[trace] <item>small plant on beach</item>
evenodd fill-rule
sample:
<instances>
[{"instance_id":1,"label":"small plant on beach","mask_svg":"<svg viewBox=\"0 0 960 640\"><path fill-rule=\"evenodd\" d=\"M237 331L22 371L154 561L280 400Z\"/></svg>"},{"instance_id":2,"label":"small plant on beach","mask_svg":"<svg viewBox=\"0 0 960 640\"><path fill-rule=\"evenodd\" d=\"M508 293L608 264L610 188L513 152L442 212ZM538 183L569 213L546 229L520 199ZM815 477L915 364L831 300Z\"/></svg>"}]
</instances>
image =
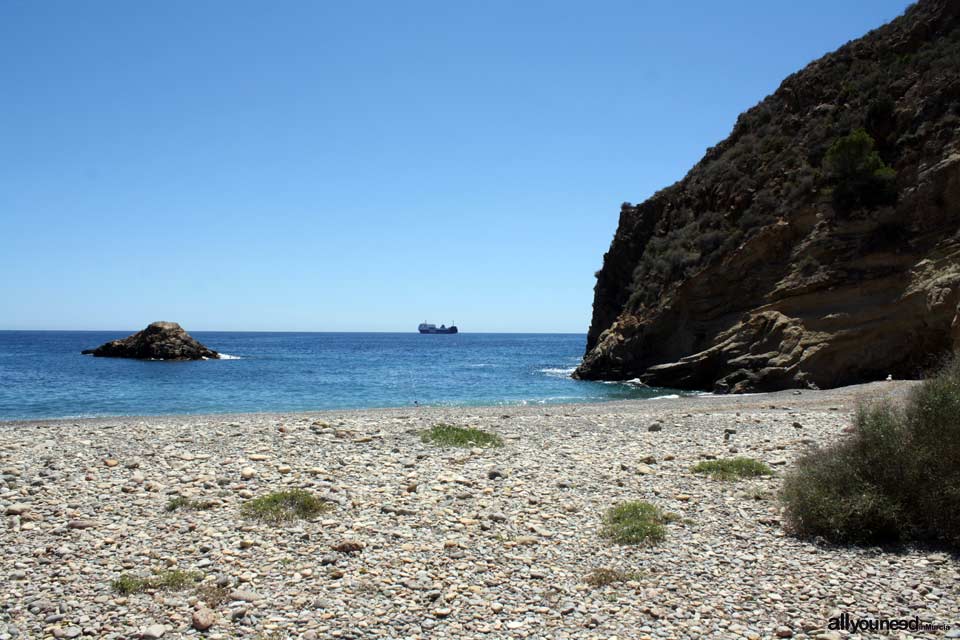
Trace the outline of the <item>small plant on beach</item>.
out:
<instances>
[{"instance_id":1,"label":"small plant on beach","mask_svg":"<svg viewBox=\"0 0 960 640\"><path fill-rule=\"evenodd\" d=\"M676 520L677 516L662 511L653 505L642 501L630 501L609 508L604 515L601 536L619 544L635 545L640 544L651 544L659 542L665 539L666 533L665 524Z\"/></svg>"},{"instance_id":2,"label":"small plant on beach","mask_svg":"<svg viewBox=\"0 0 960 640\"><path fill-rule=\"evenodd\" d=\"M225 586L220 586L213 583L206 583L198 586L196 590L198 598L206 604L210 609L215 609L221 605L229 599L230 589Z\"/></svg>"},{"instance_id":3,"label":"small plant on beach","mask_svg":"<svg viewBox=\"0 0 960 640\"><path fill-rule=\"evenodd\" d=\"M749 500L760 501L764 501L772 499L776 495L772 492L763 488L756 487L744 492L743 496Z\"/></svg>"},{"instance_id":4,"label":"small plant on beach","mask_svg":"<svg viewBox=\"0 0 960 640\"><path fill-rule=\"evenodd\" d=\"M442 446L471 447L503 447L503 440L499 435L474 428L466 428L445 424L438 424L428 430L421 432L421 440L426 443L430 443Z\"/></svg>"},{"instance_id":5,"label":"small plant on beach","mask_svg":"<svg viewBox=\"0 0 960 640\"><path fill-rule=\"evenodd\" d=\"M820 536L833 542L866 544L897 543L910 540L938 542L960 548L960 375L960 360L955 357L939 373L913 388L901 406L884 401L860 407L854 417L853 432L849 437L829 447L817 450L798 460L792 472L786 476L781 496L784 503L787 528L802 536Z\"/></svg>"},{"instance_id":6,"label":"small plant on beach","mask_svg":"<svg viewBox=\"0 0 960 640\"><path fill-rule=\"evenodd\" d=\"M246 517L263 521L275 523L297 519L308 519L328 511L332 508L331 504L304 490L296 489L276 492L250 500L241 506L241 514Z\"/></svg>"},{"instance_id":7,"label":"small plant on beach","mask_svg":"<svg viewBox=\"0 0 960 640\"><path fill-rule=\"evenodd\" d=\"M203 574L199 572L191 572L180 570L166 570L147 577L128 574L122 574L110 584L114 591L122 595L128 595L151 590L160 590L179 591L192 586L202 579Z\"/></svg>"},{"instance_id":8,"label":"small plant on beach","mask_svg":"<svg viewBox=\"0 0 960 640\"><path fill-rule=\"evenodd\" d=\"M210 510L217 504L211 500L196 500L183 496L177 496L169 500L165 508L166 512L173 512L179 510Z\"/></svg>"},{"instance_id":9,"label":"small plant on beach","mask_svg":"<svg viewBox=\"0 0 960 640\"><path fill-rule=\"evenodd\" d=\"M594 569L585 577L584 582L588 585L596 587L602 587L617 583L632 581L638 581L642 579L644 575L642 572L632 571L628 572L610 568L603 567Z\"/></svg>"},{"instance_id":10,"label":"small plant on beach","mask_svg":"<svg viewBox=\"0 0 960 640\"><path fill-rule=\"evenodd\" d=\"M695 473L706 474L714 479L730 481L773 474L772 470L765 464L752 458L740 457L734 458L702 461L690 469Z\"/></svg>"}]
</instances>

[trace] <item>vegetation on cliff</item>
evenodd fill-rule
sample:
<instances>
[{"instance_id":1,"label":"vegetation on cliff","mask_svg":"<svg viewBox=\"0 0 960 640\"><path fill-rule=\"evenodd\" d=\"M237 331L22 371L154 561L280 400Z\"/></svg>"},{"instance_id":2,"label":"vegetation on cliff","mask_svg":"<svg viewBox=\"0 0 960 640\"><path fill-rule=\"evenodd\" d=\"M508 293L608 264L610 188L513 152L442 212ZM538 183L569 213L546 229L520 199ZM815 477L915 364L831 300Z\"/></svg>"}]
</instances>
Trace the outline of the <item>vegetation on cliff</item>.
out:
<instances>
[{"instance_id":1,"label":"vegetation on cliff","mask_svg":"<svg viewBox=\"0 0 960 640\"><path fill-rule=\"evenodd\" d=\"M960 216L960 4L943 0L922 0L897 19L813 63L784 80L776 92L739 117L729 138L711 148L685 178L639 205L623 204L617 231L598 274L586 356L576 376L591 379L640 378L649 384L723 391L746 391L814 385L825 387L884 377L913 375L953 345L951 326L960 297L957 233ZM931 261L940 275L932 276L924 261Z\"/></svg>"}]
</instances>

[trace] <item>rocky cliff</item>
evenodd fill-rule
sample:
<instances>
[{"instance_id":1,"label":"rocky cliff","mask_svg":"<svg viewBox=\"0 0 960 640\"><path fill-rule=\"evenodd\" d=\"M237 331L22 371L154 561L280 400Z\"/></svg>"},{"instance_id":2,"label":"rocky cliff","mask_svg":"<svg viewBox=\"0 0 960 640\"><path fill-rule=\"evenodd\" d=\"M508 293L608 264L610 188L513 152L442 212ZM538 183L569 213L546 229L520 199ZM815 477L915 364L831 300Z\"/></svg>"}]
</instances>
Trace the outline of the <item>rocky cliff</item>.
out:
<instances>
[{"instance_id":1,"label":"rocky cliff","mask_svg":"<svg viewBox=\"0 0 960 640\"><path fill-rule=\"evenodd\" d=\"M960 341L960 0L920 0L901 17L807 66L784 80L776 92L739 117L729 138L710 149L684 179L639 205L623 204L617 231L598 275L586 355L574 377L607 380L638 378L649 385L728 392L835 386L887 377L913 377Z\"/></svg>"},{"instance_id":2,"label":"rocky cliff","mask_svg":"<svg viewBox=\"0 0 960 640\"><path fill-rule=\"evenodd\" d=\"M101 357L111 357L158 360L196 360L221 358L218 353L206 347L193 338L177 322L153 322L146 328L125 338L111 341L93 349L84 350L80 353Z\"/></svg>"}]
</instances>

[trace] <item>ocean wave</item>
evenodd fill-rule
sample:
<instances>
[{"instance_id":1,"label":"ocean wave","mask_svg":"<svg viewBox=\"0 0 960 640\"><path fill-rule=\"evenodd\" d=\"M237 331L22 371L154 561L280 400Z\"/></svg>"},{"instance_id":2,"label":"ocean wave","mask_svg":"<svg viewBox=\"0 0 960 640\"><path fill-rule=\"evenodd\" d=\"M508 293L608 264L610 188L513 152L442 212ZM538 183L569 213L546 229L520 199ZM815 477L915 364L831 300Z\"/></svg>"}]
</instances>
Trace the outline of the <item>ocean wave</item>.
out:
<instances>
[{"instance_id":1,"label":"ocean wave","mask_svg":"<svg viewBox=\"0 0 960 640\"><path fill-rule=\"evenodd\" d=\"M222 353L219 354L220 358L218 359L227 360L238 360L243 358L240 356L231 355Z\"/></svg>"},{"instance_id":2,"label":"ocean wave","mask_svg":"<svg viewBox=\"0 0 960 640\"><path fill-rule=\"evenodd\" d=\"M543 368L538 370L539 373L542 373L552 377L558 377L567 378L575 371L576 367L571 367L567 368Z\"/></svg>"},{"instance_id":3,"label":"ocean wave","mask_svg":"<svg viewBox=\"0 0 960 640\"><path fill-rule=\"evenodd\" d=\"M464 365L468 368L483 368L494 367L497 365L490 363L478 363L474 364L470 364Z\"/></svg>"},{"instance_id":4,"label":"ocean wave","mask_svg":"<svg viewBox=\"0 0 960 640\"><path fill-rule=\"evenodd\" d=\"M591 399L578 396L550 396L537 399L522 399L518 401L511 401L500 403L504 406L508 405L521 406L537 406L568 402L589 402Z\"/></svg>"},{"instance_id":5,"label":"ocean wave","mask_svg":"<svg viewBox=\"0 0 960 640\"><path fill-rule=\"evenodd\" d=\"M681 396L677 394L667 394L669 395L658 396L651 398L647 399L650 400L658 400L675 399L679 399Z\"/></svg>"},{"instance_id":6,"label":"ocean wave","mask_svg":"<svg viewBox=\"0 0 960 640\"><path fill-rule=\"evenodd\" d=\"M627 385L632 387L645 388L649 387L638 378L633 379L625 380L603 380L595 381L602 384L615 385Z\"/></svg>"}]
</instances>

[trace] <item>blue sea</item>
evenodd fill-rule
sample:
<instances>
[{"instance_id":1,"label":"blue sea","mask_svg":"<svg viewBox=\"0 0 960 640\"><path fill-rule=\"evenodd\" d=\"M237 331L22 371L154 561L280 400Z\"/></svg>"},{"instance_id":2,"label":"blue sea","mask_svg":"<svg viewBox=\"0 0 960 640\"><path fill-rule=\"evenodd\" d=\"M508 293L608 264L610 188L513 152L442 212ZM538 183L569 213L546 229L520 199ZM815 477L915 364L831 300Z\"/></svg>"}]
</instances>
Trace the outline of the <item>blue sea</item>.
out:
<instances>
[{"instance_id":1,"label":"blue sea","mask_svg":"<svg viewBox=\"0 0 960 640\"><path fill-rule=\"evenodd\" d=\"M416 333L332 333L190 332L203 344L231 357L221 360L181 362L143 361L82 356L79 351L134 332L122 331L0 331L0 416L1 420L106 416L293 411L438 405L508 405L559 403L648 398L676 393L670 390L644 388L633 384L577 381L569 377L584 351L586 337L581 334L491 334L423 335Z\"/></svg>"}]
</instances>

